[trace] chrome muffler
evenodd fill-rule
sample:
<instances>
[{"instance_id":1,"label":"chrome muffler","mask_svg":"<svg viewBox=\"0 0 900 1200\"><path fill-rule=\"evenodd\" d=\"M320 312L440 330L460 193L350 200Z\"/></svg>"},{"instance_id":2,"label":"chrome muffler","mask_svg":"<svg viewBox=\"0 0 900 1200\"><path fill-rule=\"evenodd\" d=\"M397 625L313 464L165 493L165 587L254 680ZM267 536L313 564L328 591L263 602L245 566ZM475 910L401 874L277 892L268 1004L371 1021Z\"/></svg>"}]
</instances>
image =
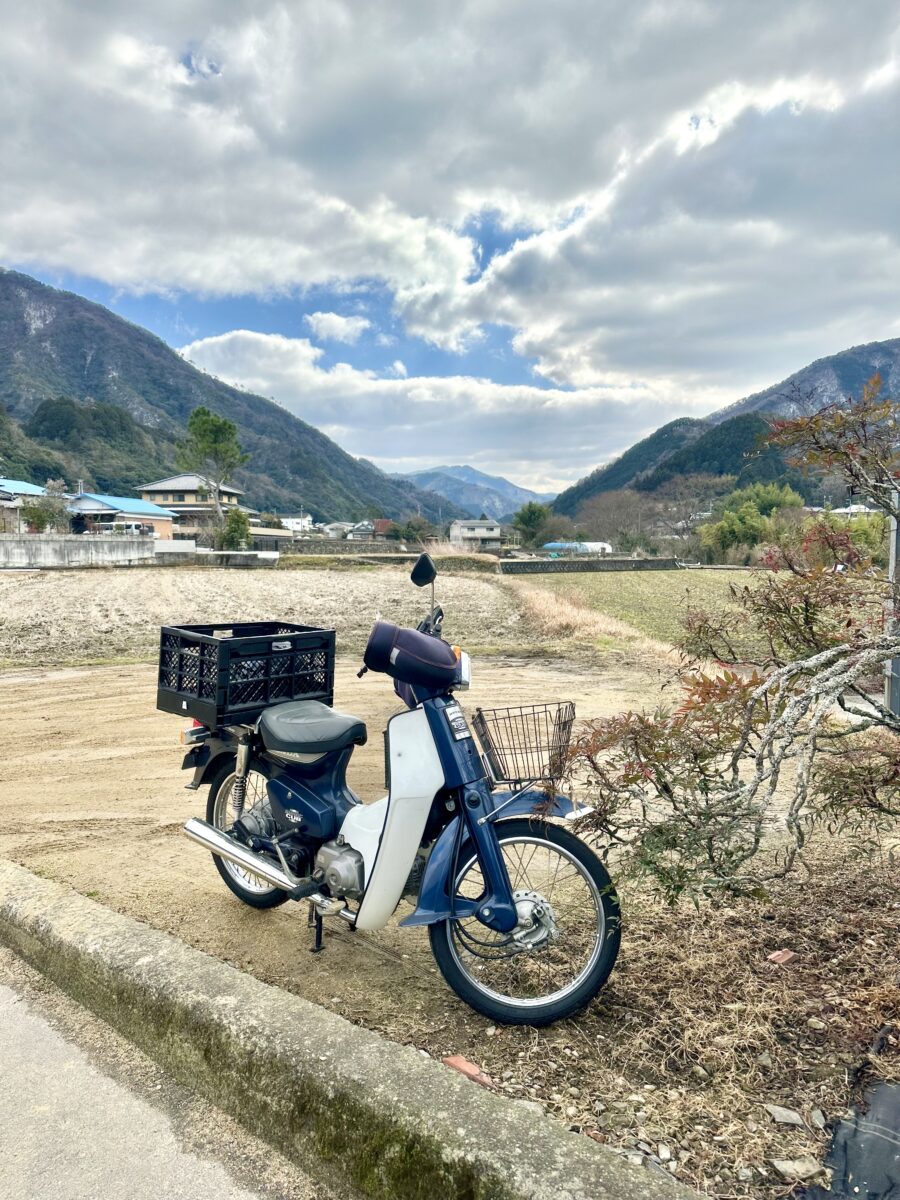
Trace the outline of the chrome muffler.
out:
<instances>
[{"instance_id":1,"label":"chrome muffler","mask_svg":"<svg viewBox=\"0 0 900 1200\"><path fill-rule=\"evenodd\" d=\"M230 837L225 832L198 818L191 818L185 824L184 831L189 838L213 853L241 868L258 876L271 885L287 892L295 899L302 899L316 893L319 885L310 878L304 879L292 877L276 864Z\"/></svg>"}]
</instances>

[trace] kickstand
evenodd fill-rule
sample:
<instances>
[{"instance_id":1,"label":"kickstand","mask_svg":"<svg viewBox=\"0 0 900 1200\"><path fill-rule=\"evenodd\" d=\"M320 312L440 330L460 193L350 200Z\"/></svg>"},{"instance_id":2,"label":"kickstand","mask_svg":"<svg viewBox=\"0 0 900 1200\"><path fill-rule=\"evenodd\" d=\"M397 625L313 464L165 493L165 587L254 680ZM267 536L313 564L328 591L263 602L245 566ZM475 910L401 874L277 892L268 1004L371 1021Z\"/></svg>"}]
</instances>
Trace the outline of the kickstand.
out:
<instances>
[{"instance_id":1,"label":"kickstand","mask_svg":"<svg viewBox=\"0 0 900 1200\"><path fill-rule=\"evenodd\" d=\"M323 918L312 903L309 910L308 925L315 927L315 938L313 947L310 950L311 953L320 953L323 949Z\"/></svg>"}]
</instances>

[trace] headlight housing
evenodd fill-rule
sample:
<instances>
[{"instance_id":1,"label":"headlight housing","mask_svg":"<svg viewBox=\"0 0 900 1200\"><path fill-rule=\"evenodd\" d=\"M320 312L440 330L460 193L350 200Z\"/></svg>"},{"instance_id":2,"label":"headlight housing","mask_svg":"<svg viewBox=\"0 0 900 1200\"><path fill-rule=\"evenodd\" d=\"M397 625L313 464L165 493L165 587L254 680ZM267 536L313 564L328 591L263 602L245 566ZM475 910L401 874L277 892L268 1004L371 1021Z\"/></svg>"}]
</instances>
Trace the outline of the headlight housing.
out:
<instances>
[{"instance_id":1,"label":"headlight housing","mask_svg":"<svg viewBox=\"0 0 900 1200\"><path fill-rule=\"evenodd\" d=\"M455 689L465 690L470 687L471 679L471 662L469 654L458 647L453 647L458 659L457 670L457 678L454 684Z\"/></svg>"}]
</instances>

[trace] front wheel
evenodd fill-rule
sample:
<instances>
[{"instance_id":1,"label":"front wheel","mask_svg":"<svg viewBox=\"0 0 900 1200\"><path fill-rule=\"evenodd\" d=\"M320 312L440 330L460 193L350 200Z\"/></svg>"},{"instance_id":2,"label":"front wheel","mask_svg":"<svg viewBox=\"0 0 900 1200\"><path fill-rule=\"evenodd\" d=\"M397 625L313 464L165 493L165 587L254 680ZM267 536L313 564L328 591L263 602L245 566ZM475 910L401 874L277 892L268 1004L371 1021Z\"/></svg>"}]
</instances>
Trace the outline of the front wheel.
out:
<instances>
[{"instance_id":1,"label":"front wheel","mask_svg":"<svg viewBox=\"0 0 900 1200\"><path fill-rule=\"evenodd\" d=\"M536 820L510 819L495 826L519 914L518 926L506 935L490 929L473 916L429 925L431 948L438 966L449 986L472 1008L495 1021L508 1024L547 1025L580 1011L595 997L611 973L618 954L621 932L618 900L606 868L594 852L567 829ZM485 882L471 841L461 848L454 895L475 899L485 893Z\"/></svg>"}]
</instances>

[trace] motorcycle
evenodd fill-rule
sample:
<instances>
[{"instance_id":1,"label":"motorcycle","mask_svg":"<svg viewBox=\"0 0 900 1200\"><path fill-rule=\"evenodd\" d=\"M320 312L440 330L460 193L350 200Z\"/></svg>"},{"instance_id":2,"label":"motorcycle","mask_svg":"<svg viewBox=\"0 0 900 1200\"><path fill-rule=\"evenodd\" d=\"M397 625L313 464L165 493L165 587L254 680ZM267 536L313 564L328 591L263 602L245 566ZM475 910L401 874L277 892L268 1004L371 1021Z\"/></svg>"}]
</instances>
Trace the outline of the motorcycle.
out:
<instances>
[{"instance_id":1,"label":"motorcycle","mask_svg":"<svg viewBox=\"0 0 900 1200\"><path fill-rule=\"evenodd\" d=\"M472 720L483 754L456 696L470 686L470 656L442 639L443 610L434 604L435 567L424 553L410 573L415 586L431 588L431 610L415 630L377 620L367 643L360 677L368 670L389 675L406 710L390 718L384 740L388 794L374 803L363 804L346 783L346 768L355 746L367 741L365 722L312 699L270 704L252 724L212 728L197 723L182 736L189 747L183 766L194 770L192 789L209 784L206 819L188 819L184 833L211 852L222 881L244 904L262 911L292 900L309 902L317 950L322 948L323 918L333 917L362 932L384 928L404 896L415 905L400 927L427 926L434 960L448 985L472 1008L498 1023L543 1026L574 1014L594 999L613 969L620 943L619 902L603 862L567 825L580 810L556 790L575 715L571 703L475 712Z\"/></svg>"}]
</instances>

